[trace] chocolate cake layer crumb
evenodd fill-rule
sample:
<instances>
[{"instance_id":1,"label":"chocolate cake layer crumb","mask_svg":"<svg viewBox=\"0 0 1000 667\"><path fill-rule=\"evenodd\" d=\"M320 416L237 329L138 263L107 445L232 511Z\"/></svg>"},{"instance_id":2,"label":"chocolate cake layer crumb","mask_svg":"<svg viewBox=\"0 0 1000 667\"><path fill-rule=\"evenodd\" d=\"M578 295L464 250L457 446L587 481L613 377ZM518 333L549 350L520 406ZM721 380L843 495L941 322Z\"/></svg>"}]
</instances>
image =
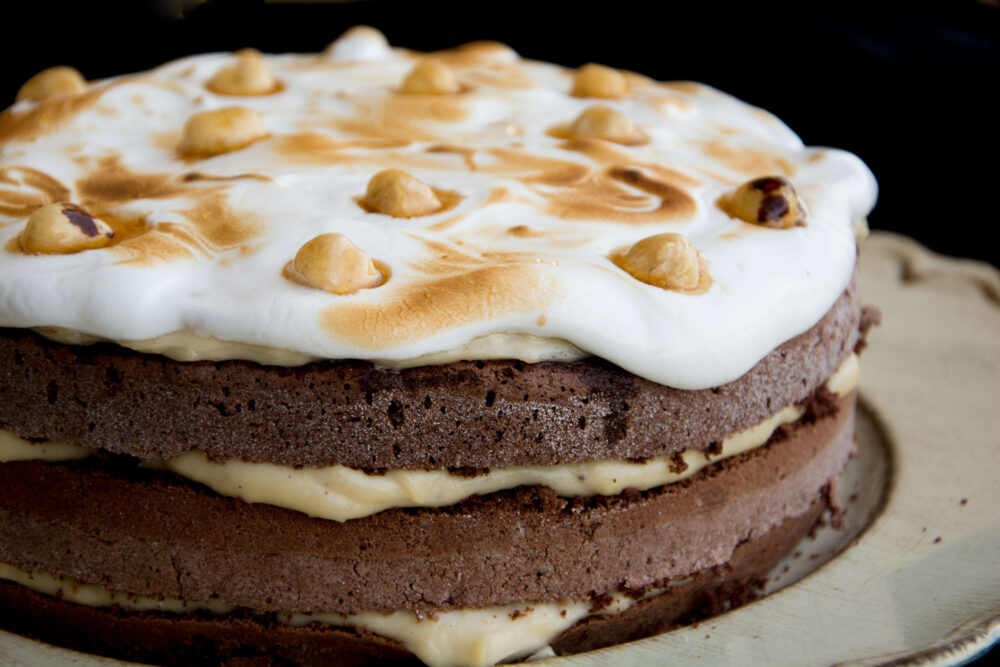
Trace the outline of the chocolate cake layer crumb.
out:
<instances>
[{"instance_id":1,"label":"chocolate cake layer crumb","mask_svg":"<svg viewBox=\"0 0 1000 667\"><path fill-rule=\"evenodd\" d=\"M853 449L854 393L840 399L833 414L814 420L805 419L772 444L714 464L685 481L641 493L634 491L613 497L561 498L545 487L526 487L469 499L449 507L393 510L342 523L311 518L293 511L221 497L171 475L138 468L108 469L108 463L84 461L59 465L25 461L0 465L0 561L25 570L36 570L131 593L194 600L217 598L255 610L335 611L346 613L408 609L423 612L531 601L578 599L620 588L637 590L667 578L679 578L727 562L738 544L806 511L841 471Z\"/></svg>"},{"instance_id":2,"label":"chocolate cake layer crumb","mask_svg":"<svg viewBox=\"0 0 1000 667\"><path fill-rule=\"evenodd\" d=\"M599 459L637 459L708 447L811 395L858 344L861 312L856 276L820 323L774 350L742 377L717 388L684 392L646 381L595 357L571 363L499 361L464 362L394 371L362 362L319 362L293 368L260 366L245 362L175 362L162 357L143 355L108 344L74 347L51 342L24 330L0 329L0 426L30 440L56 440L149 459L167 458L198 447L210 457L313 467L337 464L363 469L489 468L516 465L543 465Z\"/></svg>"},{"instance_id":3,"label":"chocolate cake layer crumb","mask_svg":"<svg viewBox=\"0 0 1000 667\"><path fill-rule=\"evenodd\" d=\"M0 580L0 627L54 644L121 659L169 666L210 665L276 667L290 665L421 665L400 643L361 630L316 624L294 627L248 613L219 618L203 612L182 615L83 607L38 594L18 585ZM641 638L735 607L757 597L757 582L815 523L825 506L817 500L804 514L787 519L772 530L739 543L727 564L711 568L662 594L639 602L621 614L599 615L583 620L559 636L552 646L559 655L570 654Z\"/></svg>"}]
</instances>

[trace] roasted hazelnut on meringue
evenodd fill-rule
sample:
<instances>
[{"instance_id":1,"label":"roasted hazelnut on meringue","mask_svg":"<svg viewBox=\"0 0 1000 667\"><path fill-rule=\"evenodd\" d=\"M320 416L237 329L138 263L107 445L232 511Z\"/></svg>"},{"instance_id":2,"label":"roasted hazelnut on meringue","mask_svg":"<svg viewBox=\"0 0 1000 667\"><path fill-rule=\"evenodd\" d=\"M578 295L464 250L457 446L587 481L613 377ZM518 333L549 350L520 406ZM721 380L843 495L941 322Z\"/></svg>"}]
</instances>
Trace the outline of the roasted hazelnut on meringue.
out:
<instances>
[{"instance_id":1,"label":"roasted hazelnut on meringue","mask_svg":"<svg viewBox=\"0 0 1000 667\"><path fill-rule=\"evenodd\" d=\"M208 88L214 92L226 95L263 95L274 92L278 88L278 84L261 53L255 49L246 48L235 53L237 60L234 64L222 67L208 83Z\"/></svg>"},{"instance_id":2,"label":"roasted hazelnut on meringue","mask_svg":"<svg viewBox=\"0 0 1000 667\"><path fill-rule=\"evenodd\" d=\"M799 199L793 186L789 180L780 176L766 176L743 184L733 192L725 195L719 200L719 206L730 216L749 222L769 227L785 229L805 225L805 206Z\"/></svg>"},{"instance_id":3,"label":"roasted hazelnut on meringue","mask_svg":"<svg viewBox=\"0 0 1000 667\"><path fill-rule=\"evenodd\" d=\"M257 140L267 136L267 132L259 115L252 110L242 107L229 107L220 109L198 113L191 116L184 125L178 151L189 157L202 157L214 155L242 148Z\"/></svg>"},{"instance_id":4,"label":"roasted hazelnut on meringue","mask_svg":"<svg viewBox=\"0 0 1000 667\"><path fill-rule=\"evenodd\" d=\"M365 195L360 201L363 207L371 211L395 217L407 218L434 213L442 208L442 203L433 190L421 181L408 173L397 169L386 169L375 174L369 181Z\"/></svg>"},{"instance_id":5,"label":"roasted hazelnut on meringue","mask_svg":"<svg viewBox=\"0 0 1000 667\"><path fill-rule=\"evenodd\" d=\"M636 243L626 252L613 256L612 261L635 278L645 283L666 289L681 290L692 290L700 286L702 275L701 259L697 250L689 240L680 234L672 233L663 233L644 238Z\"/></svg>"},{"instance_id":6,"label":"roasted hazelnut on meringue","mask_svg":"<svg viewBox=\"0 0 1000 667\"><path fill-rule=\"evenodd\" d=\"M299 249L294 258L285 268L285 275L292 280L306 286L340 295L350 294L362 289L375 287L383 282L383 274L375 265L367 253L355 246L346 236L336 233L326 233L315 237L307 242Z\"/></svg>"},{"instance_id":7,"label":"roasted hazelnut on meringue","mask_svg":"<svg viewBox=\"0 0 1000 667\"><path fill-rule=\"evenodd\" d=\"M59 96L83 93L87 88L87 84L81 73L72 67L58 66L43 70L28 80L18 91L15 98L18 103L23 100L40 101Z\"/></svg>"},{"instance_id":8,"label":"roasted hazelnut on meringue","mask_svg":"<svg viewBox=\"0 0 1000 667\"><path fill-rule=\"evenodd\" d=\"M569 128L569 135L578 139L591 138L600 139L623 144L634 144L642 141L643 136L628 116L607 106L600 105L588 108L579 115Z\"/></svg>"},{"instance_id":9,"label":"roasted hazelnut on meringue","mask_svg":"<svg viewBox=\"0 0 1000 667\"><path fill-rule=\"evenodd\" d=\"M30 216L24 229L17 239L18 245L23 252L31 254L70 254L106 246L111 243L114 233L108 224L98 218L94 217L76 205L64 202L47 204L39 208Z\"/></svg>"},{"instance_id":10,"label":"roasted hazelnut on meringue","mask_svg":"<svg viewBox=\"0 0 1000 667\"><path fill-rule=\"evenodd\" d=\"M450 67L434 59L424 59L416 64L403 81L400 90L405 94L447 94L459 92L461 88L454 72Z\"/></svg>"},{"instance_id":11,"label":"roasted hazelnut on meringue","mask_svg":"<svg viewBox=\"0 0 1000 667\"><path fill-rule=\"evenodd\" d=\"M627 81L624 75L614 69L599 64L589 63L579 68L575 73L571 95L578 97L587 97L611 99L619 99L625 97L627 93Z\"/></svg>"}]
</instances>

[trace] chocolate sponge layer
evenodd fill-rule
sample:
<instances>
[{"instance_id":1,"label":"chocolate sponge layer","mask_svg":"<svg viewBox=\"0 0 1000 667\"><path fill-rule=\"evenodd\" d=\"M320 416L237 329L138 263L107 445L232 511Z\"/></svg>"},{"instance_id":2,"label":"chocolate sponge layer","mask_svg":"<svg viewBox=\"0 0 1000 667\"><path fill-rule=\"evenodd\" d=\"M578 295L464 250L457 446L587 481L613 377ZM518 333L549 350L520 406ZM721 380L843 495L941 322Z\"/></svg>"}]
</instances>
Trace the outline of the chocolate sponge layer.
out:
<instances>
[{"instance_id":1,"label":"chocolate sponge layer","mask_svg":"<svg viewBox=\"0 0 1000 667\"><path fill-rule=\"evenodd\" d=\"M96 460L57 465L29 461L0 465L0 562L132 593L190 600L218 598L236 605L266 611L436 611L528 601L580 599L612 589L639 589L725 563L740 543L808 510L843 468L853 448L854 393L837 401L821 390L802 421L779 430L768 446L719 462L684 481L641 493L633 490L614 497L560 498L544 487L527 487L468 499L451 507L392 510L342 523L311 518L298 512L221 497L174 476L133 467L109 469L107 463Z\"/></svg>"},{"instance_id":2,"label":"chocolate sponge layer","mask_svg":"<svg viewBox=\"0 0 1000 667\"><path fill-rule=\"evenodd\" d=\"M571 363L465 362L393 371L362 362L320 362L292 368L260 366L244 362L175 362L162 357L137 354L114 345L70 346L53 343L25 330L0 329L0 427L32 440L52 439L157 460L198 447L211 457L315 467L337 464L364 469L488 468L515 465L542 465L598 459L633 459L711 447L730 434L760 422L784 406L804 400L824 382L858 343L861 309L855 277L831 309L813 328L776 348L741 378L716 388L684 392L647 381L596 358Z\"/></svg>"},{"instance_id":3,"label":"chocolate sponge layer","mask_svg":"<svg viewBox=\"0 0 1000 667\"><path fill-rule=\"evenodd\" d=\"M302 626L285 625L268 616L245 611L217 618L207 613L169 614L86 607L40 595L18 585L0 580L0 627L52 643L92 653L153 664L178 666L201 665L243 667L304 666L422 665L401 643L362 630L315 623ZM765 534L755 534L739 544L728 562L692 576L661 594L639 602L622 613L590 616L561 634L551 645L559 655L586 651L663 632L684 623L711 616L754 599L757 594L757 583L810 529L827 505L821 497L804 514L786 520Z\"/></svg>"}]
</instances>

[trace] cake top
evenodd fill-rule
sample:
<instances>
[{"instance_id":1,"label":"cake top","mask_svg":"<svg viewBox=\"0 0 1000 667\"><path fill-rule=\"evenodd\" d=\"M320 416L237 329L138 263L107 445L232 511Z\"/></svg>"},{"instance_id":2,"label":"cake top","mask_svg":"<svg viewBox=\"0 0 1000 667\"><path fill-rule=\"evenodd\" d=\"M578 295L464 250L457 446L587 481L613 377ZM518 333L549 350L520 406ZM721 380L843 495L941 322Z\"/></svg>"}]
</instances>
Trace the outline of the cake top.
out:
<instances>
[{"instance_id":1,"label":"cake top","mask_svg":"<svg viewBox=\"0 0 1000 667\"><path fill-rule=\"evenodd\" d=\"M378 31L357 27L316 55L204 54L169 63L149 72L88 83L71 68L48 69L24 85L14 106L0 116L0 326L31 327L72 342L103 339L180 358L245 358L270 364L353 358L400 366L464 359L511 357L532 361L599 355L646 379L685 389L706 388L740 377L771 349L815 324L849 282L856 256L853 228L873 206L877 186L867 168L853 154L807 147L775 117L701 84L666 83L596 65L573 70L521 58L505 45L481 42L427 55L389 46Z\"/></svg>"}]
</instances>

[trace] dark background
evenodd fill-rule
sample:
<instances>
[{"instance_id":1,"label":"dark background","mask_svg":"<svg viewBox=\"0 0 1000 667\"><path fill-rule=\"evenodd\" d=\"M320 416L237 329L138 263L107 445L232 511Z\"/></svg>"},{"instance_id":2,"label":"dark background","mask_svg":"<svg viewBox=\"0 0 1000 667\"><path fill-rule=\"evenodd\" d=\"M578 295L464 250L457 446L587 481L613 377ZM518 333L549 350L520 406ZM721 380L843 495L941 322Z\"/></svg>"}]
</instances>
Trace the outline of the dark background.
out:
<instances>
[{"instance_id":1,"label":"dark background","mask_svg":"<svg viewBox=\"0 0 1000 667\"><path fill-rule=\"evenodd\" d=\"M706 82L777 114L810 145L836 146L857 153L873 170L881 186L880 200L869 221L872 227L909 234L940 253L998 261L991 234L1000 221L999 189L1000 114L992 98L1000 85L1000 2L983 0L871 0L747 2L605 2L595 6L583 2L364 0L342 2L195 0L56 2L7 2L0 46L0 107L9 105L22 82L44 67L67 63L91 79L145 69L181 55L253 46L265 51L317 52L348 27L362 22L380 28L393 44L421 50L438 49L481 38L505 41L524 56L574 66L590 61L635 70L658 79L688 79Z\"/></svg>"}]
</instances>

